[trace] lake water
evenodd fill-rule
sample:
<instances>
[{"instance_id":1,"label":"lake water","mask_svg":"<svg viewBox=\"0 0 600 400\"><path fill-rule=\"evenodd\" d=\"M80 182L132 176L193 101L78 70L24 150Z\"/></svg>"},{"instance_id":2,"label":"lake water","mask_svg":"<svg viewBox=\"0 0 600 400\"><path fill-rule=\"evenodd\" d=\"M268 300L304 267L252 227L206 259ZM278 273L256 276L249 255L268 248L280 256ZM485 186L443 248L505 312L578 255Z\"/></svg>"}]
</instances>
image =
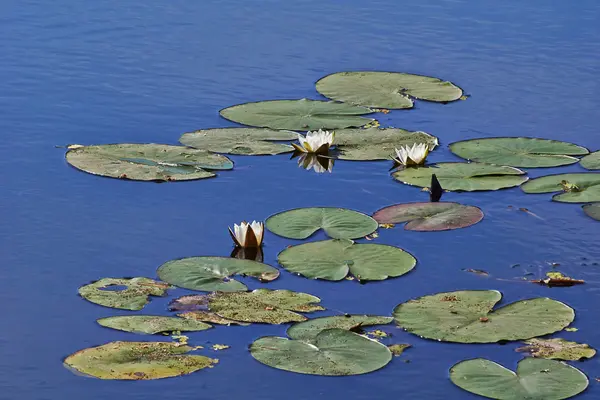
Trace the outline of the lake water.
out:
<instances>
[{"instance_id":1,"label":"lake water","mask_svg":"<svg viewBox=\"0 0 600 400\"><path fill-rule=\"evenodd\" d=\"M132 142L176 143L181 133L201 128L233 126L217 114L221 108L248 101L319 97L313 82L326 74L343 70L390 70L437 76L459 84L471 98L446 105L418 102L415 109L378 116L382 125L429 132L439 137L441 146L428 157L431 162L458 160L446 147L453 141L476 137L531 136L570 141L599 150L600 5L594 1L469 2L465 1L279 1L203 0L141 1L0 1L0 130L4 138L0 148L1 269L0 399L28 400L128 398L209 399L456 399L477 398L455 387L448 379L448 369L463 358L486 357L514 369L522 355L513 350L520 345L459 345L422 340L391 326L393 341L414 346L379 372L345 379L307 376L272 369L255 362L246 347L260 335L285 335L285 326L222 327L189 335L193 344L226 343L232 348L212 355L220 359L218 367L178 378L143 382L104 381L77 376L61 366L63 358L78 350L112 341L156 339L99 327L94 319L124 313L88 303L76 295L78 286L102 277L155 276L156 268L169 259L195 255L228 255L233 248L226 227L244 219L263 219L276 212L296 207L338 206L370 213L389 204L428 199L426 193L390 179L388 162L337 162L331 175L302 170L286 155L267 157L232 156L237 168L210 180L171 184L142 183L106 179L79 172L65 163L63 145ZM376 242L400 246L419 258L416 270L402 278L362 285L348 281L337 283L308 280L285 272L267 287L297 290L320 296L328 310L389 315L397 304L421 295L461 289L499 289L505 302L547 295L575 308L577 332L562 332L559 337L600 346L597 322L600 299L600 224L585 216L578 205L552 203L550 194L526 195L517 188L494 192L448 193L443 199L479 206L487 215L481 223L467 229L435 233L382 230ZM547 263L560 263L559 271L587 281L585 286L552 289L518 281L523 277L541 277L552 268ZM590 386L581 399L600 398L598 357L576 365L590 377ZM294 241L266 234L265 262L276 266L276 254ZM584 170L577 165L562 168L529 170L530 176ZM154 299L144 312L166 314L167 299ZM464 272L465 268L485 269L494 276L488 279ZM525 206L540 218L516 210ZM170 298L187 292L174 289Z\"/></svg>"}]
</instances>

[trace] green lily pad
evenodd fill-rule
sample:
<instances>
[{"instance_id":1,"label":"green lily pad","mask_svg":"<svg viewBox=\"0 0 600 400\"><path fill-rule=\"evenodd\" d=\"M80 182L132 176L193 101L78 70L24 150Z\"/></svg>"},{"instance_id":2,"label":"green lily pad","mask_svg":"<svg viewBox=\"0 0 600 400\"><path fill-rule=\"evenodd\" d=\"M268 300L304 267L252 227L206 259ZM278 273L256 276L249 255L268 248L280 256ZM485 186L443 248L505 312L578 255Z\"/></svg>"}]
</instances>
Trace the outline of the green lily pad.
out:
<instances>
[{"instance_id":1,"label":"green lily pad","mask_svg":"<svg viewBox=\"0 0 600 400\"><path fill-rule=\"evenodd\" d=\"M466 206L458 203L446 202L420 202L388 206L377 211L372 217L380 224L395 224L404 222L408 222L405 226L405 230L422 231L438 231L449 230L467 227L475 224L481 221L484 216L483 212L478 208L473 206Z\"/></svg>"},{"instance_id":2,"label":"green lily pad","mask_svg":"<svg viewBox=\"0 0 600 400\"><path fill-rule=\"evenodd\" d=\"M470 343L489 343L527 339L557 332L568 326L574 319L574 310L562 303L548 298L537 298L519 301L493 310L494 306L501 300L502 296L500 292L493 290L476 291L469 290L434 294L418 298L399 305L395 308L393 315L398 325L407 331L425 338L451 342Z\"/></svg>"},{"instance_id":3,"label":"green lily pad","mask_svg":"<svg viewBox=\"0 0 600 400\"><path fill-rule=\"evenodd\" d=\"M130 310L141 310L149 301L149 296L165 296L167 289L172 288L168 284L141 277L135 278L125 278L121 279L113 278L104 278L79 288L79 294L85 299L93 303L107 307ZM114 287L119 287L121 286L125 287L121 290L110 290Z\"/></svg>"},{"instance_id":4,"label":"green lily pad","mask_svg":"<svg viewBox=\"0 0 600 400\"><path fill-rule=\"evenodd\" d=\"M279 100L248 103L233 106L220 111L221 116L232 121L249 126L288 130L298 130L337 129L351 127L361 127L373 121L373 119L360 116L374 112L367 108L341 103L301 99L299 100Z\"/></svg>"},{"instance_id":5,"label":"green lily pad","mask_svg":"<svg viewBox=\"0 0 600 400\"><path fill-rule=\"evenodd\" d=\"M225 318L232 320L251 323L259 323L278 324L305 321L307 318L297 312L306 313L325 310L324 308L315 304L320 302L319 298L305 293L282 290L257 289L251 292L218 292L206 295L184 296L173 301L170 306L172 310L184 310L205 309Z\"/></svg>"},{"instance_id":6,"label":"green lily pad","mask_svg":"<svg viewBox=\"0 0 600 400\"><path fill-rule=\"evenodd\" d=\"M534 168L539 167L553 167L577 163L579 159L571 156L578 156L590 153L586 148L571 143L553 140L521 137L499 137L497 138L489 138L466 140L453 143L449 146L451 151L458 156L469 160L486 163L518 167Z\"/></svg>"},{"instance_id":7,"label":"green lily pad","mask_svg":"<svg viewBox=\"0 0 600 400\"><path fill-rule=\"evenodd\" d=\"M576 203L600 201L600 173L569 173L567 174L561 174L545 176L531 180L521 187L524 192L532 194L541 193L563 192L553 196L552 200L560 202Z\"/></svg>"},{"instance_id":8,"label":"green lily pad","mask_svg":"<svg viewBox=\"0 0 600 400\"><path fill-rule=\"evenodd\" d=\"M336 130L335 135L335 142L336 148L339 152L337 158L345 160L365 161L366 160L389 160L395 153L395 149L405 146L411 146L416 143L426 143L431 150L438 145L438 138L422 131L410 131L402 129L392 128L368 128L366 129L348 129Z\"/></svg>"},{"instance_id":9,"label":"green lily pad","mask_svg":"<svg viewBox=\"0 0 600 400\"><path fill-rule=\"evenodd\" d=\"M220 316L214 313L206 311L188 311L188 312L177 314L177 316L183 318L203 322L208 322L221 325L237 325L246 326L250 324L244 323L239 321L231 320Z\"/></svg>"},{"instance_id":10,"label":"green lily pad","mask_svg":"<svg viewBox=\"0 0 600 400\"><path fill-rule=\"evenodd\" d=\"M64 361L66 367L85 375L102 379L131 380L145 380L158 379L186 375L204 368L212 367L218 360L198 355L186 355L195 348L173 342L124 342L119 341L108 343L104 345L85 349L68 356Z\"/></svg>"},{"instance_id":11,"label":"green lily pad","mask_svg":"<svg viewBox=\"0 0 600 400\"><path fill-rule=\"evenodd\" d=\"M212 327L211 325L201 322L189 319L185 319L173 317L145 315L137 315L133 316L118 316L103 318L97 320L98 324L105 327L128 332L147 334L155 334L163 332L184 331L199 331L208 329Z\"/></svg>"},{"instance_id":12,"label":"green lily pad","mask_svg":"<svg viewBox=\"0 0 600 400\"><path fill-rule=\"evenodd\" d=\"M310 342L277 337L262 337L255 341L250 348L251 355L260 362L271 367L287 371L305 374L332 376L345 376L363 374L377 370L388 364L392 360L392 355L389 349L380 343L343 329L324 329Z\"/></svg>"},{"instance_id":13,"label":"green lily pad","mask_svg":"<svg viewBox=\"0 0 600 400\"><path fill-rule=\"evenodd\" d=\"M588 345L569 341L559 338L553 339L532 339L525 341L526 345L515 350L519 352L528 352L534 357L539 358L565 360L575 361L587 358L592 358L596 353L596 351Z\"/></svg>"},{"instance_id":14,"label":"green lily pad","mask_svg":"<svg viewBox=\"0 0 600 400\"><path fill-rule=\"evenodd\" d=\"M78 169L91 174L114 178L144 181L179 181L203 179L216 176L211 170L229 170L233 168L233 162L226 157L203 150L191 149L186 147L155 144L109 144L75 147L66 153L67 162Z\"/></svg>"},{"instance_id":15,"label":"green lily pad","mask_svg":"<svg viewBox=\"0 0 600 400\"><path fill-rule=\"evenodd\" d=\"M306 239L320 229L323 229L328 236L337 239L354 239L366 236L374 232L378 227L378 223L374 219L367 215L359 212L347 209L326 207L320 208L300 208L282 212L269 217L264 224L270 231L280 236L293 239Z\"/></svg>"},{"instance_id":16,"label":"green lily pad","mask_svg":"<svg viewBox=\"0 0 600 400\"><path fill-rule=\"evenodd\" d=\"M394 319L390 317L366 315L351 315L332 316L316 318L294 324L287 330L287 334L291 339L308 341L312 340L322 331L328 329L335 328L347 330L353 330L364 326L383 325L391 323Z\"/></svg>"},{"instance_id":17,"label":"green lily pad","mask_svg":"<svg viewBox=\"0 0 600 400\"><path fill-rule=\"evenodd\" d=\"M467 391L487 398L503 400L558 400L570 398L584 391L588 385L588 379L581 371L563 362L543 359L527 358L519 361L516 373L496 363L489 360L479 358L460 362L452 367L450 371L450 379L454 384Z\"/></svg>"},{"instance_id":18,"label":"green lily pad","mask_svg":"<svg viewBox=\"0 0 600 400\"><path fill-rule=\"evenodd\" d=\"M231 278L231 276L238 275L253 277L265 282L269 282L278 278L279 274L278 270L268 265L251 260L223 257L190 257L167 262L158 268L157 273L161 279L175 286L192 290L205 291L223 291L227 292L240 291L246 291L247 287L242 283Z\"/></svg>"},{"instance_id":19,"label":"green lily pad","mask_svg":"<svg viewBox=\"0 0 600 400\"><path fill-rule=\"evenodd\" d=\"M463 90L449 82L431 77L404 73L369 71L358 71L354 72L340 72L329 75L316 82L317 91L326 97L336 100L354 104L378 108L401 109L413 107L413 102L410 97L435 102L450 102L460 99L463 94Z\"/></svg>"},{"instance_id":20,"label":"green lily pad","mask_svg":"<svg viewBox=\"0 0 600 400\"><path fill-rule=\"evenodd\" d=\"M204 149L212 152L239 155L272 155L290 152L294 150L291 145L277 142L296 140L298 136L295 132L274 130L259 128L219 128L217 129L207 129L183 134L179 140L182 144L199 149Z\"/></svg>"},{"instance_id":21,"label":"green lily pad","mask_svg":"<svg viewBox=\"0 0 600 400\"><path fill-rule=\"evenodd\" d=\"M349 273L360 281L369 281L384 280L390 277L396 277L406 274L416 266L416 260L412 255L397 247L377 244L355 244L352 240L342 239L337 239L307 243L290 247L282 251L278 256L278 262L288 271L302 275L308 278L336 281L343 280Z\"/></svg>"},{"instance_id":22,"label":"green lily pad","mask_svg":"<svg viewBox=\"0 0 600 400\"><path fill-rule=\"evenodd\" d=\"M581 166L589 170L600 170L600 151L596 151L582 158L580 162Z\"/></svg>"},{"instance_id":23,"label":"green lily pad","mask_svg":"<svg viewBox=\"0 0 600 400\"><path fill-rule=\"evenodd\" d=\"M590 204L583 205L582 208L585 214L594 219L598 221L600 221L600 203L594 203Z\"/></svg>"},{"instance_id":24,"label":"green lily pad","mask_svg":"<svg viewBox=\"0 0 600 400\"><path fill-rule=\"evenodd\" d=\"M523 171L512 167L504 166L497 166L479 163L439 163L432 166L402 169L392 174L393 178L403 183L423 187L428 187L431 182L431 175L435 174L441 185L445 190L454 191L472 191L495 190L517 186L528 180Z\"/></svg>"}]
</instances>

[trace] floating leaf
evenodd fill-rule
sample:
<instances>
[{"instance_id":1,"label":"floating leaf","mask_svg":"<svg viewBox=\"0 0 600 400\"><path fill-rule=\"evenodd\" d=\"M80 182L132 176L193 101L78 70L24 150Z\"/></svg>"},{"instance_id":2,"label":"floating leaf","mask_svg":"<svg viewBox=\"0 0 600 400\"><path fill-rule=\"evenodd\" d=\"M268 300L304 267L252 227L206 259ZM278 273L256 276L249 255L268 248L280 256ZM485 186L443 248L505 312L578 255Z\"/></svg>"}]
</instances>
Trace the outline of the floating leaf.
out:
<instances>
[{"instance_id":1,"label":"floating leaf","mask_svg":"<svg viewBox=\"0 0 600 400\"><path fill-rule=\"evenodd\" d=\"M377 211L372 217L381 224L408 222L405 226L405 230L422 231L438 231L449 230L467 227L475 224L479 222L483 219L483 213L479 208L472 206L467 206L456 203L446 202L420 202L414 203L400 204L386 207Z\"/></svg>"},{"instance_id":2,"label":"floating leaf","mask_svg":"<svg viewBox=\"0 0 600 400\"><path fill-rule=\"evenodd\" d=\"M111 278L104 278L79 288L79 294L85 299L93 303L112 308L131 310L141 310L149 301L149 296L164 296L166 292L171 286L165 283L142 277L136 278L125 278L121 279ZM114 287L119 287L121 286L125 287L121 290L110 290Z\"/></svg>"},{"instance_id":3,"label":"floating leaf","mask_svg":"<svg viewBox=\"0 0 600 400\"><path fill-rule=\"evenodd\" d=\"M583 210L585 214L595 220L600 221L600 203L593 203L591 204L587 204L583 206L582 207Z\"/></svg>"},{"instance_id":4,"label":"floating leaf","mask_svg":"<svg viewBox=\"0 0 600 400\"><path fill-rule=\"evenodd\" d=\"M308 243L287 248L278 255L278 262L288 271L302 275L308 278L336 281L343 280L349 273L360 281L367 281L384 280L390 277L396 277L406 274L416 266L416 259L411 255L398 247L376 244L355 244L352 240L340 239Z\"/></svg>"},{"instance_id":5,"label":"floating leaf","mask_svg":"<svg viewBox=\"0 0 600 400\"><path fill-rule=\"evenodd\" d=\"M167 262L158 268L157 275L163 280L173 285L191 290L206 291L221 291L230 292L247 290L245 284L230 278L234 275L250 276L267 282L276 279L279 275L279 271L268 265L254 261L225 257L191 257Z\"/></svg>"},{"instance_id":6,"label":"floating leaf","mask_svg":"<svg viewBox=\"0 0 600 400\"><path fill-rule=\"evenodd\" d=\"M330 376L343 376L363 374L377 370L388 364L392 357L390 350L382 344L346 330L336 328L323 330L310 342L277 337L262 337L255 341L250 348L251 355L260 362L274 368L297 373Z\"/></svg>"},{"instance_id":7,"label":"floating leaf","mask_svg":"<svg viewBox=\"0 0 600 400\"><path fill-rule=\"evenodd\" d=\"M502 294L496 290L475 291L471 290L442 293L426 296L398 305L395 309L393 315L398 325L407 331L425 338L451 342L470 343L490 343L508 340L520 340L548 334L561 330L570 324L574 318L574 310L562 303L548 298L537 298L519 301L493 310L494 305L501 300Z\"/></svg>"},{"instance_id":8,"label":"floating leaf","mask_svg":"<svg viewBox=\"0 0 600 400\"><path fill-rule=\"evenodd\" d=\"M320 302L319 298L308 294L286 290L277 290L259 289L251 292L218 292L207 295L184 296L173 301L170 306L170 310L191 310L193 305L197 309L203 308L215 313L222 317L232 320L253 323L280 324L284 323L305 321L307 318L296 312L311 312L324 310L324 308L315 304Z\"/></svg>"},{"instance_id":9,"label":"floating leaf","mask_svg":"<svg viewBox=\"0 0 600 400\"><path fill-rule=\"evenodd\" d=\"M569 341L559 338L553 339L531 339L524 342L528 345L515 350L519 352L528 352L534 357L539 358L565 360L576 361L585 358L592 358L596 353L596 351L588 345Z\"/></svg>"},{"instance_id":10,"label":"floating leaf","mask_svg":"<svg viewBox=\"0 0 600 400\"><path fill-rule=\"evenodd\" d=\"M392 353L395 357L402 355L405 350L411 347L413 347L409 344L392 344L394 345L389 345L388 348Z\"/></svg>"},{"instance_id":11,"label":"floating leaf","mask_svg":"<svg viewBox=\"0 0 600 400\"><path fill-rule=\"evenodd\" d=\"M233 106L220 111L220 115L227 119L244 125L276 129L299 130L336 129L350 127L360 127L374 120L373 119L360 117L360 115L373 113L370 109L342 103L302 99L298 100L278 100L247 103Z\"/></svg>"},{"instance_id":12,"label":"floating leaf","mask_svg":"<svg viewBox=\"0 0 600 400\"><path fill-rule=\"evenodd\" d=\"M596 151L582 158L580 163L582 167L583 167L589 170L599 170L600 168L600 151Z\"/></svg>"},{"instance_id":13,"label":"floating leaf","mask_svg":"<svg viewBox=\"0 0 600 400\"><path fill-rule=\"evenodd\" d=\"M178 181L202 179L217 176L212 172L206 170L229 170L233 168L233 162L226 157L203 150L191 149L186 147L155 144L110 144L86 146L69 150L66 154L67 162L78 169L91 174L114 178L147 181Z\"/></svg>"},{"instance_id":14,"label":"floating leaf","mask_svg":"<svg viewBox=\"0 0 600 400\"><path fill-rule=\"evenodd\" d=\"M289 152L293 151L293 147L288 144L280 143L276 141L290 141L298 139L295 132L256 128L217 128L215 129L207 129L183 134L180 139L181 144L199 149L204 149L212 152L239 155L272 155Z\"/></svg>"},{"instance_id":15,"label":"floating leaf","mask_svg":"<svg viewBox=\"0 0 600 400\"><path fill-rule=\"evenodd\" d=\"M586 148L570 143L554 140L520 137L500 137L498 138L490 138L466 140L453 143L449 146L451 151L458 156L469 160L486 163L518 167L534 168L539 167L553 167L577 163L579 159L571 156L578 156L590 153Z\"/></svg>"},{"instance_id":16,"label":"floating leaf","mask_svg":"<svg viewBox=\"0 0 600 400\"><path fill-rule=\"evenodd\" d=\"M228 345L218 344L214 344L212 347L213 350L218 351L228 349L231 347Z\"/></svg>"},{"instance_id":17,"label":"floating leaf","mask_svg":"<svg viewBox=\"0 0 600 400\"><path fill-rule=\"evenodd\" d=\"M316 318L294 324L287 330L287 335L292 339L309 341L315 338L323 330L334 328L349 330L355 330L364 326L381 325L388 324L392 322L394 318L381 316L363 315L348 315L334 316Z\"/></svg>"},{"instance_id":18,"label":"floating leaf","mask_svg":"<svg viewBox=\"0 0 600 400\"><path fill-rule=\"evenodd\" d=\"M203 356L185 354L195 349L191 347L172 342L111 342L104 345L85 349L75 353L66 358L64 362L66 366L86 375L102 379L133 380L143 380L158 379L185 375L213 365L219 361Z\"/></svg>"},{"instance_id":19,"label":"floating leaf","mask_svg":"<svg viewBox=\"0 0 600 400\"><path fill-rule=\"evenodd\" d=\"M354 72L340 72L329 75L317 81L316 86L318 92L329 98L348 103L380 108L397 109L411 108L413 103L410 97L437 102L450 102L460 99L463 94L462 90L450 82L431 77L404 73L371 71L358 71Z\"/></svg>"},{"instance_id":20,"label":"floating leaf","mask_svg":"<svg viewBox=\"0 0 600 400\"><path fill-rule=\"evenodd\" d=\"M389 160L395 153L395 149L405 146L411 146L416 143L426 143L432 151L438 144L438 138L422 131L410 131L402 129L392 128L381 129L379 128L369 128L367 129L346 129L336 130L335 145L339 153L337 158L345 160L354 160L358 161L373 160Z\"/></svg>"},{"instance_id":21,"label":"floating leaf","mask_svg":"<svg viewBox=\"0 0 600 400\"><path fill-rule=\"evenodd\" d=\"M163 332L186 331L201 331L211 328L211 325L201 322L189 319L161 316L139 315L133 316L117 316L98 319L97 321L100 325L105 327L128 332L148 334L155 334Z\"/></svg>"},{"instance_id":22,"label":"floating leaf","mask_svg":"<svg viewBox=\"0 0 600 400\"><path fill-rule=\"evenodd\" d=\"M206 311L190 311L176 315L179 317L191 320L206 322L223 325L237 325L246 326L250 324L244 323L239 321L231 320L220 316L214 313Z\"/></svg>"},{"instance_id":23,"label":"floating leaf","mask_svg":"<svg viewBox=\"0 0 600 400\"><path fill-rule=\"evenodd\" d=\"M323 229L328 236L337 239L354 239L363 237L374 232L378 227L377 222L369 216L359 212L347 209L323 207L325 208L300 208L282 212L274 215L268 218L265 223L267 229L276 234L287 238L298 239L306 239L320 229Z\"/></svg>"},{"instance_id":24,"label":"floating leaf","mask_svg":"<svg viewBox=\"0 0 600 400\"><path fill-rule=\"evenodd\" d=\"M588 379L581 371L563 362L543 359L527 358L519 361L516 374L512 371L496 363L489 360L479 358L460 362L450 369L450 378L453 383L466 391L489 398L503 400L558 400L572 397L584 391L588 385Z\"/></svg>"},{"instance_id":25,"label":"floating leaf","mask_svg":"<svg viewBox=\"0 0 600 400\"><path fill-rule=\"evenodd\" d=\"M552 197L553 201L573 203L600 201L600 173L571 173L567 174L561 174L545 176L531 180L521 187L524 192L532 194L541 193L563 192Z\"/></svg>"},{"instance_id":26,"label":"floating leaf","mask_svg":"<svg viewBox=\"0 0 600 400\"><path fill-rule=\"evenodd\" d=\"M546 279L538 280L533 280L532 282L544 285L550 287L568 287L585 283L585 280L574 279L566 276L559 272L549 272Z\"/></svg>"},{"instance_id":27,"label":"floating leaf","mask_svg":"<svg viewBox=\"0 0 600 400\"><path fill-rule=\"evenodd\" d=\"M439 163L429 167L407 168L398 171L392 174L393 178L403 183L423 187L427 187L430 183L431 175L435 174L440 183L445 190L454 191L470 191L493 190L512 187L520 185L528 179L523 171L512 167L491 165L479 163Z\"/></svg>"},{"instance_id":28,"label":"floating leaf","mask_svg":"<svg viewBox=\"0 0 600 400\"><path fill-rule=\"evenodd\" d=\"M578 328L574 327L569 327L565 328L565 331L570 332L574 332L578 331Z\"/></svg>"}]
</instances>

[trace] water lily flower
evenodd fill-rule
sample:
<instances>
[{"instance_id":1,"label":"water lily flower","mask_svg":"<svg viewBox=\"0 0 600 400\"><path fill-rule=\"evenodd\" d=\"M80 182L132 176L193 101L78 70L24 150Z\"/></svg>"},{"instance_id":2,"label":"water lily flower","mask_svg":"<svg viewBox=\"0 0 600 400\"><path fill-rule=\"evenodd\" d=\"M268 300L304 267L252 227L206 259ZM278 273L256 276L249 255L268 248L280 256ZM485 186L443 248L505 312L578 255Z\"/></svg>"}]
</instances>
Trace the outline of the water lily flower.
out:
<instances>
[{"instance_id":1,"label":"water lily flower","mask_svg":"<svg viewBox=\"0 0 600 400\"><path fill-rule=\"evenodd\" d=\"M264 224L261 222L254 221L250 223L243 221L240 225L234 224L234 229L229 228L229 232L236 246L243 248L253 248L260 247L263 241L264 229Z\"/></svg>"},{"instance_id":2,"label":"water lily flower","mask_svg":"<svg viewBox=\"0 0 600 400\"><path fill-rule=\"evenodd\" d=\"M429 148L428 144L424 143L419 144L415 143L411 146L404 146L399 149L395 149L397 157L392 159L398 164L406 166L421 165L424 163L427 156L429 152Z\"/></svg>"},{"instance_id":3,"label":"water lily flower","mask_svg":"<svg viewBox=\"0 0 600 400\"><path fill-rule=\"evenodd\" d=\"M297 150L304 153L324 154L328 153L330 147L332 146L335 134L328 131L324 131L320 128L319 131L308 131L306 136L298 135L298 138L300 145L293 143L292 146Z\"/></svg>"},{"instance_id":4,"label":"water lily flower","mask_svg":"<svg viewBox=\"0 0 600 400\"><path fill-rule=\"evenodd\" d=\"M323 173L327 172L331 173L334 165L334 160L330 158L319 156L312 154L303 153L298 160L298 166L307 170L313 169L316 173Z\"/></svg>"}]
</instances>

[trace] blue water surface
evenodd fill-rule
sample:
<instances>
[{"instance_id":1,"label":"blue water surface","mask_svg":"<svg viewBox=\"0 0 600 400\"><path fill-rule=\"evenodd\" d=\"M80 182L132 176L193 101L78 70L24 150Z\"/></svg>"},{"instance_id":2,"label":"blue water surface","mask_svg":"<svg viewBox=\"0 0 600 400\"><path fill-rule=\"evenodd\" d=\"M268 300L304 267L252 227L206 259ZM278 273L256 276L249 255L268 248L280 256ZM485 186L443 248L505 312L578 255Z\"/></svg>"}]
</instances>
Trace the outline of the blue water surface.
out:
<instances>
[{"instance_id":1,"label":"blue water surface","mask_svg":"<svg viewBox=\"0 0 600 400\"><path fill-rule=\"evenodd\" d=\"M233 248L226 227L244 219L263 219L278 211L306 206L340 206L369 213L393 203L426 200L428 194L390 179L388 162L337 162L331 175L302 170L286 155L267 157L233 156L235 171L220 172L217 179L171 184L141 183L96 177L67 166L61 146L73 143L151 142L176 144L181 133L202 128L233 126L217 114L221 108L248 101L320 97L313 83L325 74L345 70L393 70L441 77L461 85L471 98L446 105L418 102L414 109L377 115L382 125L430 132L440 138L441 147L430 155L430 162L458 160L446 149L449 143L466 138L521 135L573 141L594 150L600 149L600 83L600 5L595 1L508 0L501 2L449 0L413 1L140 0L120 1L42 0L0 1L0 156L1 266L0 399L22 400L189 399L457 399L478 398L455 387L448 378L448 369L461 359L486 357L514 369L522 354L513 351L518 345L459 345L423 340L390 326L394 341L414 346L382 370L362 376L339 378L299 375L265 367L250 356L246 347L261 335L285 335L285 326L221 327L189 335L193 344L226 343L231 349L208 355L221 359L217 367L184 377L142 382L105 381L77 376L62 366L63 358L80 349L117 340L161 340L99 327L94 319L127 313L97 306L77 297L77 287L102 277L155 276L156 267L169 259L197 255L228 255ZM326 307L334 312L389 314L397 304L421 295L461 289L499 289L507 302L547 295L575 308L577 332L563 332L559 336L600 347L597 319L600 303L599 224L583 215L579 205L552 203L548 194L526 195L518 188L494 192L448 193L444 199L479 206L487 215L481 223L467 229L435 233L383 230L376 242L400 246L418 257L417 269L402 278L363 285L348 281L336 283L309 280L284 272L267 287L304 291L321 297ZM541 277L551 269L549 263L560 263L559 270L588 282L584 286L551 289L521 281L523 277ZM600 398L598 357L576 365L590 377L590 387L580 398ZM265 262L275 265L277 252L296 242L266 233ZM154 299L144 312L165 314L168 300L187 292L173 289L168 299ZM558 169L528 170L531 176L584 170L577 165ZM484 269L493 275L489 279L462 271L467 268ZM536 216L517 210L524 206ZM249 280L251 288L262 286Z\"/></svg>"}]
</instances>

